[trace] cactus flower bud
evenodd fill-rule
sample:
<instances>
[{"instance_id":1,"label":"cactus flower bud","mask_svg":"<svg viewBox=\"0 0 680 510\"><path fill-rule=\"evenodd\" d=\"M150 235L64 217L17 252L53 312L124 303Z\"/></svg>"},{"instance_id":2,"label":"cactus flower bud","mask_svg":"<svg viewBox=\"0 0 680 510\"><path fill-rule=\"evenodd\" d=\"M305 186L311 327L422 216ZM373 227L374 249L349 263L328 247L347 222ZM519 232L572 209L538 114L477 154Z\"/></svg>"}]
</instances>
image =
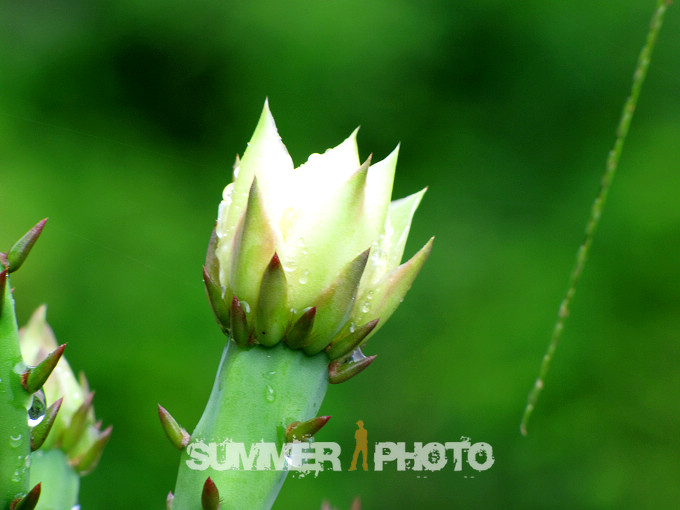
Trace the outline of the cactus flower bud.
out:
<instances>
[{"instance_id":1,"label":"cactus flower bud","mask_svg":"<svg viewBox=\"0 0 680 510\"><path fill-rule=\"evenodd\" d=\"M103 449L111 433L110 429L102 431L96 421L92 403L93 393L90 392L84 379L77 380L65 357L61 356L43 387L46 401L50 403L62 399L59 411L52 419L53 423L41 450L56 449L63 450L72 466L81 475L89 473L95 468ZM36 310L26 326L19 331L22 355L28 364L42 366L42 361L52 355L58 347L53 331L46 321L46 307L43 305Z\"/></svg>"},{"instance_id":2,"label":"cactus flower bud","mask_svg":"<svg viewBox=\"0 0 680 510\"><path fill-rule=\"evenodd\" d=\"M317 414L329 383L343 383L369 366L376 356L364 356L361 347L384 323L399 305L430 252L432 239L406 263L400 265L411 221L425 190L400 200L390 202L398 149L381 162L359 161L355 132L340 145L321 154L311 155L306 163L296 169L279 136L267 103L243 158L237 159L232 182L225 188L203 270L206 293L221 331L234 341L226 344L208 404L182 453L173 502L176 508L201 508L270 509L290 467L289 460L278 467L224 469L213 464L206 470L194 469L192 444L220 444L226 440L244 445L275 444L278 452L284 452L284 441L307 441L318 432L330 417ZM183 436L172 423L172 436Z\"/></svg>"},{"instance_id":3,"label":"cactus flower bud","mask_svg":"<svg viewBox=\"0 0 680 510\"><path fill-rule=\"evenodd\" d=\"M362 164L359 159L355 131L340 145L321 154L312 154L306 163L296 169L280 137L266 102L258 124L243 157L234 165L233 182L226 187L219 208L215 234L210 244L204 277L213 308L222 329L239 343L256 343L272 346L282 341L311 355L326 349L330 359L342 358L360 346L382 326L400 303L430 252L432 239L406 263L400 264L413 215L425 191L421 191L400 200L390 201L398 151L398 147L382 161L372 164L370 158ZM218 284L222 294L214 291Z\"/></svg>"}]
</instances>

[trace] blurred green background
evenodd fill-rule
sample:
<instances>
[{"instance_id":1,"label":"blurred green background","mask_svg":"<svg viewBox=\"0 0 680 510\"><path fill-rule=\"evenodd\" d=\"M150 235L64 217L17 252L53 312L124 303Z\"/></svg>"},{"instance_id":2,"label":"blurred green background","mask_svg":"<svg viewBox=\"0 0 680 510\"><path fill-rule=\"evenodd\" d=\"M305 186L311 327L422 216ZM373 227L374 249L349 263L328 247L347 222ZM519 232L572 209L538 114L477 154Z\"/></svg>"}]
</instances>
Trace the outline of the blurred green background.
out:
<instances>
[{"instance_id":1,"label":"blurred green background","mask_svg":"<svg viewBox=\"0 0 680 510\"><path fill-rule=\"evenodd\" d=\"M25 322L34 308L48 302L48 317L75 370L84 369L97 393L97 415L115 431L98 470L82 481L83 509L160 508L175 480L178 458L157 424L156 405L159 401L191 430L206 402L223 343L204 295L200 274L204 252L235 154L244 152L266 96L295 163L342 141L358 124L361 155L382 158L402 142L394 197L430 187L412 226L408 257L432 235L437 237L432 255L401 308L365 350L380 357L364 375L330 390L321 412L334 416L318 439L341 442L349 465L356 420L365 421L370 441L447 442L464 436L493 445L496 462L488 471L395 472L332 472L286 482L276 509L318 509L324 498L343 509L359 494L366 508L675 508L680 500L680 197L680 10L671 5L603 219L560 347L526 438L519 435L520 417L543 355L599 180L655 2L636 0L550 2L424 0L218 1L0 1L0 247L4 249L45 215L51 219L27 265L13 278L20 322Z\"/></svg>"}]
</instances>

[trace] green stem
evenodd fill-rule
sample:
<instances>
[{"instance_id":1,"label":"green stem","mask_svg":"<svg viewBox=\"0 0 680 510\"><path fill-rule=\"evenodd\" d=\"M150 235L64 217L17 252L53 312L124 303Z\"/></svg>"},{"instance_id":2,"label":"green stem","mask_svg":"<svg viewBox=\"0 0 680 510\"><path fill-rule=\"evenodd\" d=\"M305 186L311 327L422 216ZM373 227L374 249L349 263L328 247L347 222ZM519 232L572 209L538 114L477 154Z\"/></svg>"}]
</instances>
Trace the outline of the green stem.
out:
<instances>
[{"instance_id":1,"label":"green stem","mask_svg":"<svg viewBox=\"0 0 680 510\"><path fill-rule=\"evenodd\" d=\"M285 479L286 471L271 470L216 469L212 466L202 470L189 467L197 458L195 445L215 443L224 460L224 442L230 441L234 444L243 443L246 455L251 451L252 445L262 442L275 444L278 453L285 442L285 429L291 422L308 420L315 417L324 397L328 385L327 356L323 353L311 357L300 350L291 350L282 343L273 347L241 347L230 341L224 351L218 372L208 404L192 436L191 443L182 453L172 510L201 510L201 493L206 479L210 477L219 490L222 501L221 509L244 509L255 510L271 508ZM205 460L203 467L209 464Z\"/></svg>"},{"instance_id":2,"label":"green stem","mask_svg":"<svg viewBox=\"0 0 680 510\"><path fill-rule=\"evenodd\" d=\"M4 291L4 301L0 311L0 509L7 510L14 499L25 495L29 489L30 439L27 410L31 396L21 387L20 372L25 366L20 352L18 332L10 281L8 276Z\"/></svg>"},{"instance_id":3,"label":"green stem","mask_svg":"<svg viewBox=\"0 0 680 510\"><path fill-rule=\"evenodd\" d=\"M30 487L41 482L41 494L36 510L70 510L77 505L80 481L80 477L70 464L66 454L60 450L39 450L33 453L30 474Z\"/></svg>"},{"instance_id":4,"label":"green stem","mask_svg":"<svg viewBox=\"0 0 680 510\"><path fill-rule=\"evenodd\" d=\"M613 181L628 131L647 72L658 34L661 28L665 11L671 0L658 0L656 9L653 15L646 41L639 56L633 79L631 92L625 103L616 133L616 140L608 156L599 191L592 205L583 240L577 252L576 259L570 275L568 289L560 305L557 318L548 348L542 360L539 375L528 397L520 428L522 434L526 435L528 422L544 386L544 381L549 371L551 362L560 340L576 289L579 280L585 266L594 235L600 220L609 190Z\"/></svg>"}]
</instances>

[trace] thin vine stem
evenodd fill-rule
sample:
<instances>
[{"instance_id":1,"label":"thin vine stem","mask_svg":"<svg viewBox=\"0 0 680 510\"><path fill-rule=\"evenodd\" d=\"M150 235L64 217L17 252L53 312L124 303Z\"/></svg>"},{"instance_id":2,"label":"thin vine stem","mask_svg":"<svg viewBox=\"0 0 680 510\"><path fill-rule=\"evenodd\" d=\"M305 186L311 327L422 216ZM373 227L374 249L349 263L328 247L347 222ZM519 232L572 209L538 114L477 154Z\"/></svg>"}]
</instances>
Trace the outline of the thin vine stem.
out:
<instances>
[{"instance_id":1,"label":"thin vine stem","mask_svg":"<svg viewBox=\"0 0 680 510\"><path fill-rule=\"evenodd\" d=\"M568 289L559 307L557 318L547 350L542 359L539 374L528 396L520 427L521 434L526 435L528 422L544 386L544 381L549 371L551 362L561 338L578 282L585 266L589 252L618 164L629 128L648 69L652 53L670 0L657 0L657 5L651 21L646 41L640 53L634 75L630 94L625 102L616 132L616 138L613 146L608 155L599 190L592 205L585 230L584 238L577 251L575 262L569 277Z\"/></svg>"}]
</instances>

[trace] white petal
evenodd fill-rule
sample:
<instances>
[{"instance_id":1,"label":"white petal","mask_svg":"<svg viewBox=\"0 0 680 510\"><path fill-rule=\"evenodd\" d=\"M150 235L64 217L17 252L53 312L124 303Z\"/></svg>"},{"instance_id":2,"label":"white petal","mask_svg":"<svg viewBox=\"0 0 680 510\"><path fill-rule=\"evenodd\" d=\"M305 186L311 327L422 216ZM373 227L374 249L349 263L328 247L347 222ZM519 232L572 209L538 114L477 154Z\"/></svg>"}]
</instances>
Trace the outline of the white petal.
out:
<instances>
[{"instance_id":1,"label":"white petal","mask_svg":"<svg viewBox=\"0 0 680 510\"><path fill-rule=\"evenodd\" d=\"M293 170L293 163L279 135L267 101L265 103L262 113L253 135L243 156L234 169L234 182L225 188L223 204L221 205L217 228L218 236L217 256L220 260L221 270L220 278L222 285L227 286L225 271L230 267L232 257L234 232L243 214L252 182L256 172L261 191L265 201L267 201L273 218L273 228L276 228L276 213L282 207L276 205L287 197L280 184L287 182Z\"/></svg>"},{"instance_id":2,"label":"white petal","mask_svg":"<svg viewBox=\"0 0 680 510\"><path fill-rule=\"evenodd\" d=\"M279 253L291 285L289 298L292 307L298 310L315 305L314 299L330 284L345 265L363 251L370 247L371 239L365 233L366 224L363 220L364 204L364 189L368 168L365 164L347 181L321 195L313 193L308 197L299 197L293 202L297 207L289 209L284 217L281 229L284 234L285 245Z\"/></svg>"},{"instance_id":3,"label":"white petal","mask_svg":"<svg viewBox=\"0 0 680 510\"><path fill-rule=\"evenodd\" d=\"M298 177L305 180L310 179L320 182L326 182L327 184L344 182L358 169L361 164L359 157L356 139L358 127L350 136L337 146L328 150L323 154L313 154L309 156L308 161L295 170Z\"/></svg>"},{"instance_id":4,"label":"white petal","mask_svg":"<svg viewBox=\"0 0 680 510\"><path fill-rule=\"evenodd\" d=\"M371 255L361 283L361 288L371 288L385 275L397 267L400 263L408 236L412 218L427 188L409 196L392 202L389 206L384 228L379 237L372 247Z\"/></svg>"},{"instance_id":5,"label":"white petal","mask_svg":"<svg viewBox=\"0 0 680 510\"><path fill-rule=\"evenodd\" d=\"M386 158L370 166L368 173L365 191L365 209L364 220L367 224L367 229L370 233L370 237L372 241L378 239L384 227L386 220L391 197L399 149L398 145Z\"/></svg>"}]
</instances>

